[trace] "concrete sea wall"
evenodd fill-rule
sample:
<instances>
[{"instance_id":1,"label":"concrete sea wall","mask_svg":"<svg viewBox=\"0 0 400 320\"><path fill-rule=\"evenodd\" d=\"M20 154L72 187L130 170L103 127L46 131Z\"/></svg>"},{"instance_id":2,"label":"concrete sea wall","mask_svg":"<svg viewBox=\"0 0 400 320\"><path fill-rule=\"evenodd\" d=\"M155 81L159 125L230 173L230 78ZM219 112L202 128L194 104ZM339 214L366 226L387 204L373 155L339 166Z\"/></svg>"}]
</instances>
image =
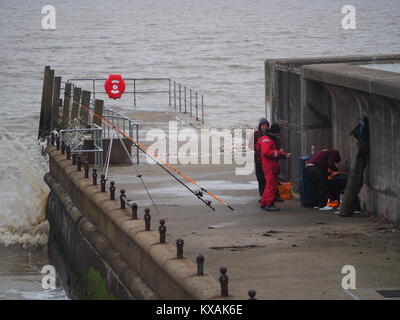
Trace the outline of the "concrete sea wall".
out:
<instances>
[{"instance_id":1,"label":"concrete sea wall","mask_svg":"<svg viewBox=\"0 0 400 320\"><path fill-rule=\"evenodd\" d=\"M367 212L377 214L383 218L400 224L400 160L398 156L400 152L399 126L400 118L400 74L377 70L373 70L345 64L322 64L303 67L304 92L304 115L305 150L314 145L318 148L333 147L340 150L343 159L353 165L356 154L356 139L350 136L349 132L356 126L361 115L367 116L369 120L370 132L370 152L367 167L365 173L364 185L361 194L362 209ZM320 126L321 121L311 113L310 106L314 106L326 120L326 126Z\"/></svg>"},{"instance_id":2,"label":"concrete sea wall","mask_svg":"<svg viewBox=\"0 0 400 320\"><path fill-rule=\"evenodd\" d=\"M145 231L144 220L132 219L130 208L120 210L120 201L109 200L109 193L100 192L100 186L92 184L92 179L85 179L83 172L78 172L76 167L54 146L49 146L46 150L49 156L50 172L44 177L51 190L47 207L47 215L50 225L49 248L50 256L53 261L63 261L61 268L65 269L63 282L72 287L72 298L89 299L210 299L220 298L220 287L216 280L207 275L196 276L197 268L194 262L186 258L176 259L176 247L168 243L160 244L158 231ZM139 219L143 212L143 208L138 210Z\"/></svg>"},{"instance_id":3,"label":"concrete sea wall","mask_svg":"<svg viewBox=\"0 0 400 320\"><path fill-rule=\"evenodd\" d=\"M348 134L358 123L361 116L368 116L370 126L370 155L361 194L362 207L364 211L377 215L396 223L400 223L400 161L398 157L400 153L400 139L398 138L400 117L400 74L396 73L361 67L362 64L377 63L400 63L400 55L391 55L334 57L302 59L265 60L266 100L272 106L271 117L283 127L282 136L284 147L293 153L295 161L287 165L283 164L282 170L285 177L297 184L299 180L297 159L300 155L309 154L312 146L319 150L326 148L334 148L340 151L343 162L347 161L352 166L357 152L356 139Z\"/></svg>"}]
</instances>

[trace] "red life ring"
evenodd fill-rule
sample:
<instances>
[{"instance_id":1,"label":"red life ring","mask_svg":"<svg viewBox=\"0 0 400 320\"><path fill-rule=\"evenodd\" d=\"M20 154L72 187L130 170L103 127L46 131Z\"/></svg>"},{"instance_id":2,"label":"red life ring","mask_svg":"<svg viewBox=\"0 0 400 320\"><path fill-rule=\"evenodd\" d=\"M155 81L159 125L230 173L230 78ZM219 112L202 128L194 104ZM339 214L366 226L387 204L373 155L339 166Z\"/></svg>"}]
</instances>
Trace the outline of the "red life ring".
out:
<instances>
[{"instance_id":1,"label":"red life ring","mask_svg":"<svg viewBox=\"0 0 400 320\"><path fill-rule=\"evenodd\" d=\"M125 89L125 81L123 80L121 75L109 75L108 79L105 81L104 86L105 90L109 97L109 98L116 99L120 98L123 93L124 93Z\"/></svg>"}]
</instances>

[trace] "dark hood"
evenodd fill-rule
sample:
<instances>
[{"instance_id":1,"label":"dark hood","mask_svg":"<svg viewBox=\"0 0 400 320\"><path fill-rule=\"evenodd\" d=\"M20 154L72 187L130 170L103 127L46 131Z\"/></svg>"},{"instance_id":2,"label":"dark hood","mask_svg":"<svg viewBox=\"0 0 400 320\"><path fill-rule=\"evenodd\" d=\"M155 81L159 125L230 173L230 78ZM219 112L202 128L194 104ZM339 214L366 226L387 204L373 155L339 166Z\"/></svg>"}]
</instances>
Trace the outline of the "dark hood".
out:
<instances>
[{"instance_id":1,"label":"dark hood","mask_svg":"<svg viewBox=\"0 0 400 320\"><path fill-rule=\"evenodd\" d=\"M258 130L261 131L261 127L260 129L261 124L266 123L268 124L268 127L270 125L268 120L265 118L261 118L259 121Z\"/></svg>"}]
</instances>

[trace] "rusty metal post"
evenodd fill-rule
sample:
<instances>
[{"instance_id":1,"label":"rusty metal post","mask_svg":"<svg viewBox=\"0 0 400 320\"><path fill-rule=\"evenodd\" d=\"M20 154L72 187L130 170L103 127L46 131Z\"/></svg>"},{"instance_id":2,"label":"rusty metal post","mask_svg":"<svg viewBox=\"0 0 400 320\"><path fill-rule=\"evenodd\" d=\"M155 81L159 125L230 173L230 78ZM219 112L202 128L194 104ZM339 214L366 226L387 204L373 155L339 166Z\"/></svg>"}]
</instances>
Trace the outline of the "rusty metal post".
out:
<instances>
[{"instance_id":1,"label":"rusty metal post","mask_svg":"<svg viewBox=\"0 0 400 320\"><path fill-rule=\"evenodd\" d=\"M76 165L76 160L77 156L74 152L72 155L72 164L75 165Z\"/></svg>"},{"instance_id":2,"label":"rusty metal post","mask_svg":"<svg viewBox=\"0 0 400 320\"><path fill-rule=\"evenodd\" d=\"M255 298L256 294L256 291L254 290L250 290L248 291L249 299L247 300L257 300L257 298Z\"/></svg>"},{"instance_id":3,"label":"rusty metal post","mask_svg":"<svg viewBox=\"0 0 400 320\"><path fill-rule=\"evenodd\" d=\"M85 161L84 166L85 178L89 178L89 165L88 161Z\"/></svg>"},{"instance_id":4,"label":"rusty metal post","mask_svg":"<svg viewBox=\"0 0 400 320\"><path fill-rule=\"evenodd\" d=\"M176 240L177 252L177 257L178 259L182 259L183 257L183 252L184 240L179 238L179 239Z\"/></svg>"},{"instance_id":5,"label":"rusty metal post","mask_svg":"<svg viewBox=\"0 0 400 320\"><path fill-rule=\"evenodd\" d=\"M61 154L64 155L65 153L66 146L64 141L62 141L61 146Z\"/></svg>"},{"instance_id":6,"label":"rusty metal post","mask_svg":"<svg viewBox=\"0 0 400 320\"><path fill-rule=\"evenodd\" d=\"M145 223L145 229L146 231L150 231L151 217L150 213L150 209L149 208L145 208L145 213L144 217Z\"/></svg>"},{"instance_id":7,"label":"rusty metal post","mask_svg":"<svg viewBox=\"0 0 400 320\"><path fill-rule=\"evenodd\" d=\"M138 219L137 215L137 211L138 207L136 203L132 203L131 207L132 213L132 219L136 220L137 219Z\"/></svg>"},{"instance_id":8,"label":"rusty metal post","mask_svg":"<svg viewBox=\"0 0 400 320\"><path fill-rule=\"evenodd\" d=\"M105 178L105 174L101 174L101 178L100 182L101 186L101 192L106 192L105 187L106 189L106 183L107 179Z\"/></svg>"},{"instance_id":9,"label":"rusty metal post","mask_svg":"<svg viewBox=\"0 0 400 320\"><path fill-rule=\"evenodd\" d=\"M77 171L80 172L81 172L81 167L82 163L81 158L80 156L77 156L76 165L77 163Z\"/></svg>"},{"instance_id":10,"label":"rusty metal post","mask_svg":"<svg viewBox=\"0 0 400 320\"><path fill-rule=\"evenodd\" d=\"M69 145L67 145L66 148L67 160L70 160L71 158L71 149Z\"/></svg>"},{"instance_id":11,"label":"rusty metal post","mask_svg":"<svg viewBox=\"0 0 400 320\"><path fill-rule=\"evenodd\" d=\"M114 185L116 184L114 183L116 182L112 181L110 183L110 189L109 187L110 193L110 200L115 200L115 189L116 189Z\"/></svg>"},{"instance_id":12,"label":"rusty metal post","mask_svg":"<svg viewBox=\"0 0 400 320\"><path fill-rule=\"evenodd\" d=\"M158 222L160 222L159 230L160 236L160 243L166 243L166 230L165 221L166 220L162 219Z\"/></svg>"},{"instance_id":13,"label":"rusty metal post","mask_svg":"<svg viewBox=\"0 0 400 320\"><path fill-rule=\"evenodd\" d=\"M97 169L94 168L93 171L92 175L93 181L93 185L97 185Z\"/></svg>"},{"instance_id":14,"label":"rusty metal post","mask_svg":"<svg viewBox=\"0 0 400 320\"><path fill-rule=\"evenodd\" d=\"M197 275L200 276L204 274L204 263L205 259L203 255L201 254L200 254L196 257L197 269Z\"/></svg>"},{"instance_id":15,"label":"rusty metal post","mask_svg":"<svg viewBox=\"0 0 400 320\"><path fill-rule=\"evenodd\" d=\"M228 289L229 277L226 275L227 269L226 267L221 267L220 270L221 276L220 274L219 280L221 288L221 295L222 297L226 297L230 294L228 294Z\"/></svg>"},{"instance_id":16,"label":"rusty metal post","mask_svg":"<svg viewBox=\"0 0 400 320\"><path fill-rule=\"evenodd\" d=\"M120 205L121 209L125 209L126 208L125 204L126 198L125 191L126 190L122 189L120 191Z\"/></svg>"}]
</instances>

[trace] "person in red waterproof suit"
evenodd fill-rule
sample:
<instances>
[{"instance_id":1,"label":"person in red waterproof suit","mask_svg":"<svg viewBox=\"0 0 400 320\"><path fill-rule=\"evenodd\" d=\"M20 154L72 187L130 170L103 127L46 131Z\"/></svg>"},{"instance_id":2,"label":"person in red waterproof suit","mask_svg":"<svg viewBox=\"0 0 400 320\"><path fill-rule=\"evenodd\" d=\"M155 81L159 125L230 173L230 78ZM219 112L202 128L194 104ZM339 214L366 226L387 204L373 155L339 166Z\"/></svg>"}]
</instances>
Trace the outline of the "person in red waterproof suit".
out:
<instances>
[{"instance_id":1,"label":"person in red waterproof suit","mask_svg":"<svg viewBox=\"0 0 400 320\"><path fill-rule=\"evenodd\" d=\"M260 137L257 143L259 148L262 162L262 166L266 182L267 182L264 192L261 199L260 206L263 209L269 211L279 211L280 209L274 206L274 202L277 195L278 186L279 182L278 180L278 176L280 172L279 159L284 158L290 158L291 154L286 152L282 149L277 149L275 141L271 136L275 136L279 135L280 129L277 124L272 124L268 132L270 136L264 136Z\"/></svg>"}]
</instances>

